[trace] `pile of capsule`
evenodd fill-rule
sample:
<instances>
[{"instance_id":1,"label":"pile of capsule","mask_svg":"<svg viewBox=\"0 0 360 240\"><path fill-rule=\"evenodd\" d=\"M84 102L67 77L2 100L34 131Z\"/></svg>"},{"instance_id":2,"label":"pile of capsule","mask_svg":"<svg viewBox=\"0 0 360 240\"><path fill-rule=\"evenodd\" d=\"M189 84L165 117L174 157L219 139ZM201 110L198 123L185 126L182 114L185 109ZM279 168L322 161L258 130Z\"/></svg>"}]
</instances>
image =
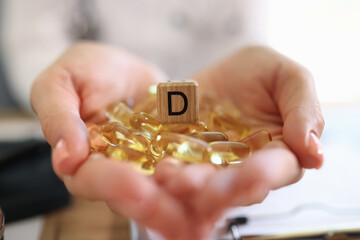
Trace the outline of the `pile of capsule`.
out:
<instances>
[{"instance_id":1,"label":"pile of capsule","mask_svg":"<svg viewBox=\"0 0 360 240\"><path fill-rule=\"evenodd\" d=\"M130 99L109 105L106 110L107 122L99 125L91 123L87 125L90 137L91 150L102 153L112 159L131 163L136 169L145 174L151 175L157 163L166 156L171 156L187 163L210 163L222 167L239 165L246 158L272 140L269 131L263 130L251 133L246 125L240 121L242 113L230 102L211 95L206 95L200 98L199 117L200 121L196 124L170 124L162 125L156 118L157 105L156 98L156 85L149 88L149 95L145 100L135 105Z\"/></svg>"}]
</instances>

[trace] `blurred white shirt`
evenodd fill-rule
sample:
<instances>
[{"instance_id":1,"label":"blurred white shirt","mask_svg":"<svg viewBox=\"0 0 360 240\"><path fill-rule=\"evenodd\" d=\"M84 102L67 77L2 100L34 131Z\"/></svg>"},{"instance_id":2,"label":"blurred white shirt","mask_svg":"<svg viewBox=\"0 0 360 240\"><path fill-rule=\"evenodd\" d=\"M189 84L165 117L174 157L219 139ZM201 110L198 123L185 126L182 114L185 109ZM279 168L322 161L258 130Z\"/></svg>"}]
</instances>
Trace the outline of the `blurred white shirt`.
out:
<instances>
[{"instance_id":1,"label":"blurred white shirt","mask_svg":"<svg viewBox=\"0 0 360 240\"><path fill-rule=\"evenodd\" d=\"M5 10L3 17L4 22L2 31L4 56L5 65L10 79L9 85L13 94L25 108L30 109L29 97L31 85L36 76L55 60L74 40L74 25L80 8L85 8L89 4L94 7L89 20L100 29L100 41L122 47L135 54L147 60L165 71L171 79L179 79L188 77L210 64L219 60L238 48L250 43L261 43L265 40L263 25L265 7L264 2L257 0L224 0L220 1L212 0L185 1L147 0L95 0L91 1L83 0L34 0L30 1L14 0L5 0L3 6Z\"/></svg>"}]
</instances>

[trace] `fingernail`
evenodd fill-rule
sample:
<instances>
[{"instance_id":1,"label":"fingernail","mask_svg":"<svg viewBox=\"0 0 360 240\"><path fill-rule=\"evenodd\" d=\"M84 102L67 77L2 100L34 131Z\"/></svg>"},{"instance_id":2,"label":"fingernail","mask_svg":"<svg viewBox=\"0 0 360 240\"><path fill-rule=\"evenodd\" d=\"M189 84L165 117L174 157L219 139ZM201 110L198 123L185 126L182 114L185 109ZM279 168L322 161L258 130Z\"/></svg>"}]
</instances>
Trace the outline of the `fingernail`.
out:
<instances>
[{"instance_id":1,"label":"fingernail","mask_svg":"<svg viewBox=\"0 0 360 240\"><path fill-rule=\"evenodd\" d=\"M321 143L317 135L312 131L310 133L309 146L309 150L311 155L318 160L318 164L316 167L316 168L320 168L322 164L323 160L323 148Z\"/></svg>"},{"instance_id":2,"label":"fingernail","mask_svg":"<svg viewBox=\"0 0 360 240\"><path fill-rule=\"evenodd\" d=\"M62 164L66 158L67 159L70 155L68 149L64 140L65 139L60 139L53 150L53 162L58 166L62 165Z\"/></svg>"}]
</instances>

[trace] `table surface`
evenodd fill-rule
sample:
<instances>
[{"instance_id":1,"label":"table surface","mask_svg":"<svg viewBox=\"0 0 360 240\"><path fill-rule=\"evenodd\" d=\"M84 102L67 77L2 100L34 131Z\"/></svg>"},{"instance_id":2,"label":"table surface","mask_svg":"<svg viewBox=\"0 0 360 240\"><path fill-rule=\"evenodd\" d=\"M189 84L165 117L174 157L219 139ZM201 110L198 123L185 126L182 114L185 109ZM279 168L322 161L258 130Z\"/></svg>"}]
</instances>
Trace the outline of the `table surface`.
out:
<instances>
[{"instance_id":1,"label":"table surface","mask_svg":"<svg viewBox=\"0 0 360 240\"><path fill-rule=\"evenodd\" d=\"M130 239L130 228L128 219L124 217L114 215L108 208L105 203L101 202L90 201L74 197L70 206L61 210L51 213L45 216L43 229L41 235L40 240L96 240L100 239L105 240L123 240Z\"/></svg>"}]
</instances>

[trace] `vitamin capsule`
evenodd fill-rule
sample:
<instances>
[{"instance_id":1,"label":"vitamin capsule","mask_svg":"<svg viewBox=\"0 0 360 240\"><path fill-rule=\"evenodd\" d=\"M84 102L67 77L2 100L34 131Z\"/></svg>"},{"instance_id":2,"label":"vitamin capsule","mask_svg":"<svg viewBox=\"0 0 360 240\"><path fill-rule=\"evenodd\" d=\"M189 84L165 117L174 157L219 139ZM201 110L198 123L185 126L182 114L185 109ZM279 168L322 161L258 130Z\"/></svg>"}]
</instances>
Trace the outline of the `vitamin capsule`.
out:
<instances>
[{"instance_id":1,"label":"vitamin capsule","mask_svg":"<svg viewBox=\"0 0 360 240\"><path fill-rule=\"evenodd\" d=\"M194 137L209 143L211 142L218 141L227 141L228 139L226 135L220 132L199 132L197 133L191 134L190 136Z\"/></svg>"},{"instance_id":2,"label":"vitamin capsule","mask_svg":"<svg viewBox=\"0 0 360 240\"><path fill-rule=\"evenodd\" d=\"M205 123L204 122L200 122L196 124L167 124L162 126L162 130L176 133L185 134L189 134L194 133L207 131L207 127Z\"/></svg>"},{"instance_id":3,"label":"vitamin capsule","mask_svg":"<svg viewBox=\"0 0 360 240\"><path fill-rule=\"evenodd\" d=\"M161 154L165 152L175 158L188 162L195 163L199 163L203 162L203 152L209 148L209 144L199 139L194 138L190 136L167 132L162 132L156 136L152 142L151 153L155 152L155 154Z\"/></svg>"},{"instance_id":4,"label":"vitamin capsule","mask_svg":"<svg viewBox=\"0 0 360 240\"><path fill-rule=\"evenodd\" d=\"M146 99L142 101L137 103L133 108L134 112L145 112L155 116L157 115L157 101L156 103L157 85L155 84L153 85L151 85L148 89L148 95Z\"/></svg>"},{"instance_id":5,"label":"vitamin capsule","mask_svg":"<svg viewBox=\"0 0 360 240\"><path fill-rule=\"evenodd\" d=\"M158 120L153 117L149 114L142 112L138 112L140 113L135 113L131 115L129 121L132 128L142 133L146 138L151 139L155 137L161 130L162 126Z\"/></svg>"},{"instance_id":6,"label":"vitamin capsule","mask_svg":"<svg viewBox=\"0 0 360 240\"><path fill-rule=\"evenodd\" d=\"M152 159L148 161L142 163L140 172L141 172L147 175L152 175L158 162L156 160Z\"/></svg>"},{"instance_id":7,"label":"vitamin capsule","mask_svg":"<svg viewBox=\"0 0 360 240\"><path fill-rule=\"evenodd\" d=\"M238 119L236 119L230 116L225 114L221 114L221 115L216 114L216 115L214 118L214 129L226 131L227 130L231 130L235 131L240 135L241 139L247 137L249 134L249 130L247 126Z\"/></svg>"},{"instance_id":8,"label":"vitamin capsule","mask_svg":"<svg viewBox=\"0 0 360 240\"><path fill-rule=\"evenodd\" d=\"M236 131L232 130L225 130L227 131L223 131L223 132L227 137L229 141L232 141L239 142L243 139L241 135Z\"/></svg>"},{"instance_id":9,"label":"vitamin capsule","mask_svg":"<svg viewBox=\"0 0 360 240\"><path fill-rule=\"evenodd\" d=\"M104 142L101 137L100 134L100 127L97 125L93 123L86 123L90 139L90 147L92 151L100 152L104 152L106 149L108 145L108 143Z\"/></svg>"},{"instance_id":10,"label":"vitamin capsule","mask_svg":"<svg viewBox=\"0 0 360 240\"><path fill-rule=\"evenodd\" d=\"M149 151L150 148L149 143L141 134L135 131L125 127L120 124L116 122L111 122L113 123L108 123L101 126L100 130L100 134L103 140L108 143L114 146L123 145L136 150L145 152Z\"/></svg>"},{"instance_id":11,"label":"vitamin capsule","mask_svg":"<svg viewBox=\"0 0 360 240\"><path fill-rule=\"evenodd\" d=\"M204 110L200 110L199 115L199 119L202 123L203 121L207 127L207 130L210 131L214 131L214 117L215 115L213 111L208 109L202 109Z\"/></svg>"},{"instance_id":12,"label":"vitamin capsule","mask_svg":"<svg viewBox=\"0 0 360 240\"><path fill-rule=\"evenodd\" d=\"M154 170L155 164L152 165L148 162L152 163L155 161L149 156L151 155L123 146L113 146L109 145L105 152L106 156L113 159L126 162L131 164L134 168L140 172L145 174L150 175L152 174Z\"/></svg>"},{"instance_id":13,"label":"vitamin capsule","mask_svg":"<svg viewBox=\"0 0 360 240\"><path fill-rule=\"evenodd\" d=\"M272 141L272 139L271 135L268 131L264 130L261 130L256 132L241 140L241 142L249 146L253 152L260 149L266 145L268 143Z\"/></svg>"},{"instance_id":14,"label":"vitamin capsule","mask_svg":"<svg viewBox=\"0 0 360 240\"><path fill-rule=\"evenodd\" d=\"M203 95L200 101L200 111L203 110L210 110L219 114L225 113L225 114L229 115L234 118L237 118L241 116L241 113L235 105L229 100L225 98L220 98L213 94L206 94L204 95Z\"/></svg>"},{"instance_id":15,"label":"vitamin capsule","mask_svg":"<svg viewBox=\"0 0 360 240\"><path fill-rule=\"evenodd\" d=\"M235 104L234 104L228 99L221 98L217 103L214 108L214 111L218 113L224 113L231 116L233 118L238 119L241 115L241 113Z\"/></svg>"},{"instance_id":16,"label":"vitamin capsule","mask_svg":"<svg viewBox=\"0 0 360 240\"><path fill-rule=\"evenodd\" d=\"M200 103L199 108L200 112L202 110L208 110L213 109L213 106L216 98L214 94L212 94L206 93L208 94L204 94L200 99L199 103Z\"/></svg>"},{"instance_id":17,"label":"vitamin capsule","mask_svg":"<svg viewBox=\"0 0 360 240\"><path fill-rule=\"evenodd\" d=\"M136 112L144 112L152 115L154 116L158 115L156 114L157 110L157 106L156 95L149 95L146 99L138 103L133 107L133 111Z\"/></svg>"},{"instance_id":18,"label":"vitamin capsule","mask_svg":"<svg viewBox=\"0 0 360 240\"><path fill-rule=\"evenodd\" d=\"M120 103L115 103L108 105L106 113L106 115L110 121L117 122L121 123L123 126L127 127L131 126L129 124L129 118L133 112L127 105L122 102L118 102Z\"/></svg>"},{"instance_id":19,"label":"vitamin capsule","mask_svg":"<svg viewBox=\"0 0 360 240\"><path fill-rule=\"evenodd\" d=\"M225 142L214 142L209 144L210 148L205 150L204 155L204 161L209 162L215 165L221 166L225 166L234 164L238 164L242 162L244 158L248 157L251 153L250 149L247 145L243 143L235 142L223 141Z\"/></svg>"}]
</instances>

